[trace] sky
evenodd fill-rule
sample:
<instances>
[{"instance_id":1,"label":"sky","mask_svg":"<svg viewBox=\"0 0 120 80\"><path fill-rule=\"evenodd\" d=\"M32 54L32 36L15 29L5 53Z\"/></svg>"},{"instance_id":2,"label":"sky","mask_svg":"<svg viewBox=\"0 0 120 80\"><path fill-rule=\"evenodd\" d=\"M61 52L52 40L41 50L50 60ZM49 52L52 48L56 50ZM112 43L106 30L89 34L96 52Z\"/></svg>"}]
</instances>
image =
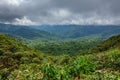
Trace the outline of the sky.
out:
<instances>
[{"instance_id":1,"label":"sky","mask_svg":"<svg viewBox=\"0 0 120 80\"><path fill-rule=\"evenodd\" d=\"M39 25L50 24L54 25L63 24L69 24L86 25L119 25L120 23L120 0L0 0L0 23L10 24L21 25Z\"/></svg>"}]
</instances>

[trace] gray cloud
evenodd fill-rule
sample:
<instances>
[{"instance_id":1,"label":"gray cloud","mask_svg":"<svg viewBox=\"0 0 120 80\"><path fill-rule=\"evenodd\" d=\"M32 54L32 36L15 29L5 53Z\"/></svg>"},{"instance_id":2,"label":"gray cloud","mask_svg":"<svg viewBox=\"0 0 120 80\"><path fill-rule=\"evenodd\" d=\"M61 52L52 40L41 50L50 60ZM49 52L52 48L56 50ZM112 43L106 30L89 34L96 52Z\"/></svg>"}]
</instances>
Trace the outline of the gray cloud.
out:
<instances>
[{"instance_id":1,"label":"gray cloud","mask_svg":"<svg viewBox=\"0 0 120 80\"><path fill-rule=\"evenodd\" d=\"M119 6L120 0L0 0L0 22L6 23L19 24L23 25L34 24L104 24L120 24L120 4Z\"/></svg>"}]
</instances>

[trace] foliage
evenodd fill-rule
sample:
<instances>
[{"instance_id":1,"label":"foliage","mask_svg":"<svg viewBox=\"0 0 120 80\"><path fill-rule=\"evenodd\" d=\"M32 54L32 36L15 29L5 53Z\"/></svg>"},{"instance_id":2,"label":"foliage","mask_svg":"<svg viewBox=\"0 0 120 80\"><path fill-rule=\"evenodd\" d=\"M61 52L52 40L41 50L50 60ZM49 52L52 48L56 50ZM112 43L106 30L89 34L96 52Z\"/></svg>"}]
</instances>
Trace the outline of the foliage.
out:
<instances>
[{"instance_id":1,"label":"foliage","mask_svg":"<svg viewBox=\"0 0 120 80\"><path fill-rule=\"evenodd\" d=\"M82 38L86 36L91 38L88 39L92 38L94 38L90 36L95 35L93 36L97 35L97 37L105 39L109 37L120 33L120 26L118 25L42 25L40 26L36 26L32 27L40 30L43 30L49 32L53 34L57 34L55 35L64 37L61 39L68 38L74 39L77 38Z\"/></svg>"},{"instance_id":2,"label":"foliage","mask_svg":"<svg viewBox=\"0 0 120 80\"><path fill-rule=\"evenodd\" d=\"M44 41L36 40L38 41L33 41L29 44L32 48L33 47L38 50L42 51L43 53L55 55L67 54L73 56L73 55L77 55L77 54L81 53L81 54L86 51L91 47L94 46L100 42L100 40L96 39L88 39L90 40L85 39L87 40L82 41L84 40L80 41L82 40L67 41Z\"/></svg>"},{"instance_id":3,"label":"foliage","mask_svg":"<svg viewBox=\"0 0 120 80\"><path fill-rule=\"evenodd\" d=\"M28 47L20 42L5 35L0 35L0 79L3 80L119 80L120 78L120 53L119 46L117 43L120 41L116 41L115 46L114 48L111 48L106 51L102 52L94 53L89 54L87 53L83 55L71 56L64 54L65 55L56 56L44 54L39 51L32 49ZM74 44L78 46L77 43L71 42L73 46ZM66 46L65 43L62 47ZM114 40L113 38L112 42ZM71 43L66 43L69 44Z\"/></svg>"},{"instance_id":4,"label":"foliage","mask_svg":"<svg viewBox=\"0 0 120 80\"><path fill-rule=\"evenodd\" d=\"M0 22L0 33L8 34L9 35L13 37L22 38L20 37L28 39L33 39L37 37L38 38L44 38L42 39L46 38L45 39L52 37L53 36L55 35L53 35L48 32L41 30L34 29L29 26L15 25L5 24L1 24Z\"/></svg>"},{"instance_id":5,"label":"foliage","mask_svg":"<svg viewBox=\"0 0 120 80\"><path fill-rule=\"evenodd\" d=\"M118 35L116 36L110 37L110 38L104 41L100 44L96 46L91 49L92 51L90 52L100 52L108 50L112 48L116 48L116 47L120 48L119 45L120 47L120 42L119 44L120 40L120 35Z\"/></svg>"}]
</instances>

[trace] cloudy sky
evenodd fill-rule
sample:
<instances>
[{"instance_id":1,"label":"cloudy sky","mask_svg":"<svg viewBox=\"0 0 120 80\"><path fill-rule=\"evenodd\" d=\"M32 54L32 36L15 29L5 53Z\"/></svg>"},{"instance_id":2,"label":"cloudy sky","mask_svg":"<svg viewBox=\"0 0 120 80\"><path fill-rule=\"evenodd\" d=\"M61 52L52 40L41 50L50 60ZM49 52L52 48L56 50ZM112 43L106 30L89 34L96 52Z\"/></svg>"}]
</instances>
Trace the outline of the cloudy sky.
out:
<instances>
[{"instance_id":1,"label":"cloudy sky","mask_svg":"<svg viewBox=\"0 0 120 80\"><path fill-rule=\"evenodd\" d=\"M89 25L93 24L100 25L108 25L113 24L117 25L120 24L120 0L0 0L0 22L3 23L7 23L23 25L33 25L50 24L76 24Z\"/></svg>"}]
</instances>

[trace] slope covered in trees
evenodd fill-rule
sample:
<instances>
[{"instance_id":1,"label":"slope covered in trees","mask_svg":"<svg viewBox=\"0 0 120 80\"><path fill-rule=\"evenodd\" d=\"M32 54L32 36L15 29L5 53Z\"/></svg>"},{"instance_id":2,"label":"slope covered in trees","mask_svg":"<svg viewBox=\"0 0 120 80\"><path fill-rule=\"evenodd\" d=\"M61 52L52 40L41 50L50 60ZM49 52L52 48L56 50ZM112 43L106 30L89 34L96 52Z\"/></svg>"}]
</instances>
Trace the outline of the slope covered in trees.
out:
<instances>
[{"instance_id":1,"label":"slope covered in trees","mask_svg":"<svg viewBox=\"0 0 120 80\"><path fill-rule=\"evenodd\" d=\"M29 62L33 62L29 60L31 60L35 58L33 57L38 57L38 61L41 56L41 62L43 57L43 54L41 52L37 52L36 50L36 52L32 49L28 47L20 42L5 35L1 34L0 35L0 78L4 79L2 80L7 80L5 79L13 70L18 68L20 64Z\"/></svg>"},{"instance_id":2,"label":"slope covered in trees","mask_svg":"<svg viewBox=\"0 0 120 80\"><path fill-rule=\"evenodd\" d=\"M49 25L33 26L25 26L5 24L0 24L0 33L2 33L9 34L10 36L23 38L28 39L36 39L51 40L67 40L80 39L78 38L83 39L99 38L105 39L109 38L111 36L116 35L120 33L120 26L114 25L103 25L105 26L101 25Z\"/></svg>"},{"instance_id":3,"label":"slope covered in trees","mask_svg":"<svg viewBox=\"0 0 120 80\"><path fill-rule=\"evenodd\" d=\"M114 43L114 48L110 48L106 50L105 49L103 53L102 51L96 53L94 52L91 54L87 54L74 56L64 55L57 56L47 55L44 54L39 51L34 50L28 47L20 42L5 35L0 35L0 77L1 80L9 80L7 79L14 80L56 80L82 80L80 79L87 80L108 80L113 79L111 80L116 80L120 79L120 56L120 51L118 47L119 46L118 44L120 39L119 36L115 36L107 40L100 44L101 45L110 45Z\"/></svg>"},{"instance_id":4,"label":"slope covered in trees","mask_svg":"<svg viewBox=\"0 0 120 80\"><path fill-rule=\"evenodd\" d=\"M47 39L51 37L54 37L54 35L53 35L48 32L42 30L38 30L31 28L27 26L14 25L6 24L0 24L0 33L8 34L9 35L15 37L20 37L29 39L40 38Z\"/></svg>"},{"instance_id":5,"label":"slope covered in trees","mask_svg":"<svg viewBox=\"0 0 120 80\"><path fill-rule=\"evenodd\" d=\"M46 31L51 33L54 34L59 35L57 36L62 36L66 38L70 38L72 39L77 38L81 38L88 37L89 39L89 36L92 37L94 36L95 38L96 36L104 39L105 39L109 37L120 33L120 26L118 25L43 25L39 26L35 26L31 28L35 28L37 29Z\"/></svg>"},{"instance_id":6,"label":"slope covered in trees","mask_svg":"<svg viewBox=\"0 0 120 80\"><path fill-rule=\"evenodd\" d=\"M30 50L30 48L29 48L25 45L24 45L20 42L13 39L5 35L1 34L0 35L0 54L3 55L5 55L3 53L7 52L7 51L11 53L17 52L20 51Z\"/></svg>"},{"instance_id":7,"label":"slope covered in trees","mask_svg":"<svg viewBox=\"0 0 120 80\"><path fill-rule=\"evenodd\" d=\"M96 39L91 39L77 40L63 41L44 41L36 40L38 41L34 40L36 41L31 41L31 43L27 44L30 46L34 48L43 52L44 53L48 54L57 55L58 56L59 55L66 54L72 56L78 55L78 54L82 55L82 53L86 51L92 47L100 43L101 41L101 40L94 38Z\"/></svg>"},{"instance_id":8,"label":"slope covered in trees","mask_svg":"<svg viewBox=\"0 0 120 80\"><path fill-rule=\"evenodd\" d=\"M104 41L100 44L92 48L92 52L100 52L105 51L110 49L119 48L120 48L120 35L116 35L116 36L111 37L108 39Z\"/></svg>"}]
</instances>

